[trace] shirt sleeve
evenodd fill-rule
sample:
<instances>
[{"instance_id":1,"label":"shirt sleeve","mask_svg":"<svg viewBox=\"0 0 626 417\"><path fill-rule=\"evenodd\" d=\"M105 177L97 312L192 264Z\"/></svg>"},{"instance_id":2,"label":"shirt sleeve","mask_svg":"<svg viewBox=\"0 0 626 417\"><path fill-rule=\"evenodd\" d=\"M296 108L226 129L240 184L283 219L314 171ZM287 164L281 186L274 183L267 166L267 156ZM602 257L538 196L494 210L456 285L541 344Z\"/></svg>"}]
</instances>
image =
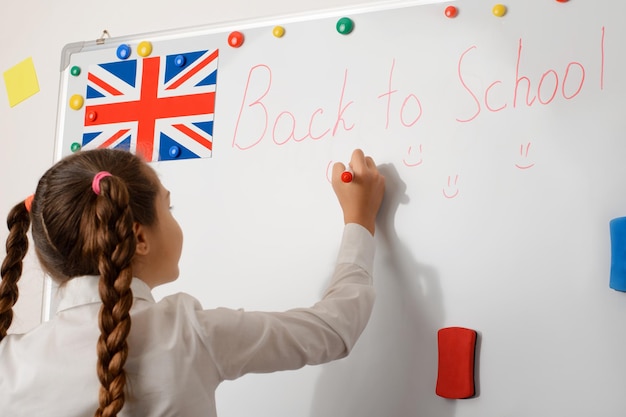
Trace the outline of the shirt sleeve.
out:
<instances>
[{"instance_id":1,"label":"shirt sleeve","mask_svg":"<svg viewBox=\"0 0 626 417\"><path fill-rule=\"evenodd\" d=\"M198 332L214 361L222 379L235 379L247 373L263 373L285 370L297 369L305 365L320 364L347 356L364 329L370 317L375 297L372 281L374 250L374 237L361 225L349 224L345 226L333 277L321 300L311 307L294 309L283 312L251 312L223 308L196 311Z\"/></svg>"}]
</instances>

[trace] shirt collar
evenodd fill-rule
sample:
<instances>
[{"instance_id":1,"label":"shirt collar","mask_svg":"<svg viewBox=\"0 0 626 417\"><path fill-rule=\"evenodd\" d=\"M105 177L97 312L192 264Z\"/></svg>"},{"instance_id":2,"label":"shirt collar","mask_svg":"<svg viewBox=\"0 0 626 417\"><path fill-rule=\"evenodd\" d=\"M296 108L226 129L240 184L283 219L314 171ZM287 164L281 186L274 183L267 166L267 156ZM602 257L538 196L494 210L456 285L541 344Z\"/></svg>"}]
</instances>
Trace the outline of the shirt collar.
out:
<instances>
[{"instance_id":1,"label":"shirt collar","mask_svg":"<svg viewBox=\"0 0 626 417\"><path fill-rule=\"evenodd\" d=\"M81 305L102 302L99 293L99 276L83 276L81 277L76 277L72 279L59 288L60 301L58 305L57 312ZM137 278L133 278L131 285L132 294L135 299L142 299L154 303L155 301L148 285L143 281Z\"/></svg>"}]
</instances>

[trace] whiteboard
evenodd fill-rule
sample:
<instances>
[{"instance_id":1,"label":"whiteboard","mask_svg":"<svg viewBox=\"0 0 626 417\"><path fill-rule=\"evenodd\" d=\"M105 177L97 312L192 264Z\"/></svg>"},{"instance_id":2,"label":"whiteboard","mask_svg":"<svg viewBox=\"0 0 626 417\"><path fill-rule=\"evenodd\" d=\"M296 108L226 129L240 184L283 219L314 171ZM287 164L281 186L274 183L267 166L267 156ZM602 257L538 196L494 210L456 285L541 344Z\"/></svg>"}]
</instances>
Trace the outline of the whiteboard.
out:
<instances>
[{"instance_id":1,"label":"whiteboard","mask_svg":"<svg viewBox=\"0 0 626 417\"><path fill-rule=\"evenodd\" d=\"M115 48L127 42L133 51L145 39L153 44L152 57L182 52L219 49L211 156L151 163L172 193L174 212L186 234L178 281L154 290L157 298L181 290L195 295L206 308L221 306L251 310L280 310L314 304L330 278L342 228L342 218L328 179L332 162L345 161L356 146L373 156L386 176L388 186L376 233L375 284L378 296L371 321L351 355L342 361L295 371L249 376L222 385L216 394L219 416L399 417L572 416L623 416L626 385L626 363L622 358L626 345L626 294L609 289L610 249L608 221L624 214L626 206L623 98L626 93L624 3L606 1L534 2L511 0L503 17L493 16L491 5L478 1L455 2L460 14L452 20L442 13L448 3L425 5L407 2L385 7L356 9L137 35L68 45L63 54L56 153L59 159L83 133L84 109L72 111L67 104L73 94L85 92L85 79L70 75L71 67L116 61ZM477 396L464 400L448 400L435 396L437 369L437 329L450 326L465 326L479 332L476 370ZM356 26L350 35L339 34L334 25L343 15L352 18ZM229 47L228 35L236 29L246 37L240 48ZM281 39L271 34L276 24L287 30Z\"/></svg>"}]
</instances>

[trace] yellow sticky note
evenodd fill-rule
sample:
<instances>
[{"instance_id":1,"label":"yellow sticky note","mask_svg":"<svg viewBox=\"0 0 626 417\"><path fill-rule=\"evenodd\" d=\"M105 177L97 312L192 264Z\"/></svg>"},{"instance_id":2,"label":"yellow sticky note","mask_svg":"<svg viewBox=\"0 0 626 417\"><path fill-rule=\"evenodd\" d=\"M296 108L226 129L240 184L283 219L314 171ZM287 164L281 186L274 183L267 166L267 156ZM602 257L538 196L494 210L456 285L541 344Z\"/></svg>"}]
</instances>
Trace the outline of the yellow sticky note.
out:
<instances>
[{"instance_id":1,"label":"yellow sticky note","mask_svg":"<svg viewBox=\"0 0 626 417\"><path fill-rule=\"evenodd\" d=\"M4 79L10 106L13 107L26 99L39 92L39 85L35 69L32 58L28 58L3 73Z\"/></svg>"}]
</instances>

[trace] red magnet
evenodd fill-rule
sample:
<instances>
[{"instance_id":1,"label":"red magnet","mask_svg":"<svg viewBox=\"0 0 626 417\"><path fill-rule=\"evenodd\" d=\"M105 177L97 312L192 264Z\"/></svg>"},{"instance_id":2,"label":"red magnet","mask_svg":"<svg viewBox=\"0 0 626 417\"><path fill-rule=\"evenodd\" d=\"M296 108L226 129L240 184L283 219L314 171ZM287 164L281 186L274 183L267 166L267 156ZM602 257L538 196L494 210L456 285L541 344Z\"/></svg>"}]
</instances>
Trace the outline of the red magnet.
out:
<instances>
[{"instance_id":1,"label":"red magnet","mask_svg":"<svg viewBox=\"0 0 626 417\"><path fill-rule=\"evenodd\" d=\"M445 10L445 16L449 18L453 18L457 16L458 12L458 9L454 6L447 6Z\"/></svg>"},{"instance_id":2,"label":"red magnet","mask_svg":"<svg viewBox=\"0 0 626 417\"><path fill-rule=\"evenodd\" d=\"M244 41L244 34L238 31L234 31L229 35L228 40L228 42L230 46L236 48L240 47L243 43Z\"/></svg>"}]
</instances>

